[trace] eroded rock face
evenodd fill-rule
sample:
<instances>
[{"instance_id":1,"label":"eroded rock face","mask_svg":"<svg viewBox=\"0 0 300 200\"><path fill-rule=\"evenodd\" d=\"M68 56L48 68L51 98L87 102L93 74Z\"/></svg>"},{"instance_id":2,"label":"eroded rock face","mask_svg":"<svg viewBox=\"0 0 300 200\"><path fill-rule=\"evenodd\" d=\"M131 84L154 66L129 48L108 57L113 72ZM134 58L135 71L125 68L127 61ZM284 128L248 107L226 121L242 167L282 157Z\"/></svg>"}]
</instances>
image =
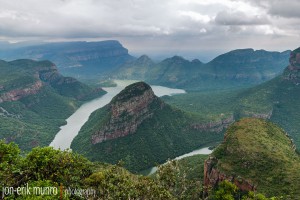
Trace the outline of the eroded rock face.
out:
<instances>
[{"instance_id":1,"label":"eroded rock face","mask_svg":"<svg viewBox=\"0 0 300 200\"><path fill-rule=\"evenodd\" d=\"M297 49L291 52L289 60L290 63L288 67L285 69L284 74L284 79L291 81L296 84L298 85L300 82L300 48Z\"/></svg>"},{"instance_id":2,"label":"eroded rock face","mask_svg":"<svg viewBox=\"0 0 300 200\"><path fill-rule=\"evenodd\" d=\"M10 101L16 101L20 99L29 95L37 94L42 87L43 85L42 81L38 80L33 84L27 87L20 89L15 89L5 93L0 96L0 103Z\"/></svg>"},{"instance_id":3,"label":"eroded rock face","mask_svg":"<svg viewBox=\"0 0 300 200\"><path fill-rule=\"evenodd\" d=\"M192 127L194 129L204 131L215 132L219 133L220 132L227 128L230 124L232 124L235 120L233 115L230 116L224 119L207 123L201 123L193 124Z\"/></svg>"},{"instance_id":4,"label":"eroded rock face","mask_svg":"<svg viewBox=\"0 0 300 200\"><path fill-rule=\"evenodd\" d=\"M219 171L215 166L217 165L218 161L215 157L210 157L205 161L204 168L204 184L206 189L215 187L221 182L225 180L227 180L235 184L240 190L245 191L255 191L256 189L255 185L250 182L251 181L246 180L241 177L237 176L237 177L230 175L226 175L226 174Z\"/></svg>"},{"instance_id":5,"label":"eroded rock face","mask_svg":"<svg viewBox=\"0 0 300 200\"><path fill-rule=\"evenodd\" d=\"M149 118L153 115L153 111L150 111L151 104L155 102L159 104L159 109L163 109L164 103L157 98L154 94L151 88L146 83L140 82L129 86L130 87L125 88L125 92L122 92L116 96L108 106L109 111L111 115L105 125L100 128L102 129L92 135L92 143L96 144L106 140L117 139L115 138L123 137L135 133L138 127L144 120Z\"/></svg>"}]
</instances>

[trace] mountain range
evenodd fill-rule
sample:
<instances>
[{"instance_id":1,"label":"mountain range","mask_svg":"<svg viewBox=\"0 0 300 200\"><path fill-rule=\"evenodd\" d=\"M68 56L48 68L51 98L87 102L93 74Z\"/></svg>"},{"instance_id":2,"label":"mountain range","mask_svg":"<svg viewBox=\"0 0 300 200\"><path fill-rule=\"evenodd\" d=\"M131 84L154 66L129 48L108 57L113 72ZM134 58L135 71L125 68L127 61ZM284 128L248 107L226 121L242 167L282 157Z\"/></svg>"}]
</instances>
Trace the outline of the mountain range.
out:
<instances>
[{"instance_id":1,"label":"mountain range","mask_svg":"<svg viewBox=\"0 0 300 200\"><path fill-rule=\"evenodd\" d=\"M222 89L240 87L246 87L253 86L271 79L279 75L287 64L290 51L278 52L270 52L263 50L243 49L239 49L220 55L208 63L205 64L196 59L191 61L185 59L179 56L168 58L158 63L154 63L150 58L144 55L137 59L129 62L122 66L114 73L113 78L144 80L152 84L164 85L171 87L182 88L188 90L203 90Z\"/></svg>"},{"instance_id":2,"label":"mountain range","mask_svg":"<svg viewBox=\"0 0 300 200\"><path fill-rule=\"evenodd\" d=\"M0 59L9 60L24 58L38 60L49 60L55 63L62 74L75 77L81 80L93 80L97 82L111 78L118 79L130 79L146 81L148 83L180 88L188 90L201 90L224 89L240 87L247 87L259 84L263 82L271 79L280 74L287 62L290 51L278 52L272 52L263 50L243 49L234 50L219 56L207 63L203 63L197 59L190 61L178 56L167 58L159 62L152 61L148 56L144 55L138 58L131 56L126 48L125 49L119 41L112 40L97 42L65 42L49 43L30 46L14 47L0 50Z\"/></svg>"}]
</instances>

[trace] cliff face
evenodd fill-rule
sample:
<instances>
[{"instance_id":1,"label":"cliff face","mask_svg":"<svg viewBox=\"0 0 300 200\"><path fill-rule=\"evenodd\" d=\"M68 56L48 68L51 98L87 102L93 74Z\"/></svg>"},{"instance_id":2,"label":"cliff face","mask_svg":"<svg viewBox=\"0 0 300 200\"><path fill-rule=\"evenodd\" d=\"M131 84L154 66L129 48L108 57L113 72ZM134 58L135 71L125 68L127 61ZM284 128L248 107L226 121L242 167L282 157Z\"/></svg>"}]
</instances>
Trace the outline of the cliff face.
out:
<instances>
[{"instance_id":1,"label":"cliff face","mask_svg":"<svg viewBox=\"0 0 300 200\"><path fill-rule=\"evenodd\" d=\"M201 123L193 124L192 127L194 129L204 131L216 132L218 133L222 131L227 128L230 124L232 124L235 120L233 115L232 115L228 117L227 118L216 121L211 122L207 123Z\"/></svg>"},{"instance_id":2,"label":"cliff face","mask_svg":"<svg viewBox=\"0 0 300 200\"><path fill-rule=\"evenodd\" d=\"M20 99L29 95L37 94L40 90L42 88L43 84L42 82L38 80L33 84L25 88L12 90L8 92L3 93L5 94L0 95L0 103L10 101L16 101Z\"/></svg>"},{"instance_id":3,"label":"cliff face","mask_svg":"<svg viewBox=\"0 0 300 200\"><path fill-rule=\"evenodd\" d=\"M285 70L283 75L284 79L288 80L292 82L297 85L300 83L300 48L298 48L290 53L289 64L289 65Z\"/></svg>"},{"instance_id":4,"label":"cliff face","mask_svg":"<svg viewBox=\"0 0 300 200\"><path fill-rule=\"evenodd\" d=\"M156 102L160 104L160 108L162 109L164 105L154 94L151 88L143 82L139 82L132 85L126 88L120 94L116 96L108 106L108 108L110 115L109 119L101 129L97 132L93 134L92 139L93 144L101 143L102 141L114 139L132 134L136 131L138 126L146 119L150 118L154 114L150 110L151 104Z\"/></svg>"},{"instance_id":5,"label":"cliff face","mask_svg":"<svg viewBox=\"0 0 300 200\"><path fill-rule=\"evenodd\" d=\"M50 87L56 91L60 95L74 98L78 100L84 100L90 97L96 97L98 93L103 93L102 88L93 89L75 79L76 78L62 76L58 71L57 67L52 63L48 61L44 61L38 62L24 59L5 63L8 66L0 65L1 69L6 76L1 76L0 89L0 103L10 101L16 101L28 96L38 94L44 86L46 87Z\"/></svg>"},{"instance_id":6,"label":"cliff face","mask_svg":"<svg viewBox=\"0 0 300 200\"><path fill-rule=\"evenodd\" d=\"M216 168L214 167L218 164L218 160L214 157L210 157L205 161L204 168L204 184L207 188L211 187L215 187L221 182L225 180L227 180L235 184L240 190L245 191L254 191L256 190L256 186L248 180L246 180L239 176L229 175L226 174L221 172Z\"/></svg>"}]
</instances>

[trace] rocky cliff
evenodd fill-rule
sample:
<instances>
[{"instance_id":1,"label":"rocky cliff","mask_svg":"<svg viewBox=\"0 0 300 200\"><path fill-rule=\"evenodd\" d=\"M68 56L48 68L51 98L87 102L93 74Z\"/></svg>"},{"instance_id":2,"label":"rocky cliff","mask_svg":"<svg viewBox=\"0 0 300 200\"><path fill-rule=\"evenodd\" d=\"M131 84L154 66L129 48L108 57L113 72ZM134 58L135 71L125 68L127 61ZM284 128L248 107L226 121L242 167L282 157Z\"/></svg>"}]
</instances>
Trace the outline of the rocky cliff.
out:
<instances>
[{"instance_id":1,"label":"rocky cliff","mask_svg":"<svg viewBox=\"0 0 300 200\"><path fill-rule=\"evenodd\" d=\"M154 101L160 104L161 110L164 106L164 103L159 100L154 94L151 88L146 84L142 82L138 82L128 87L115 97L108 106L108 108L110 115L109 119L100 130L93 134L92 139L93 144L99 143L106 140L114 139L132 134L136 132L138 126L146 119L150 118L153 114L153 110L149 109Z\"/></svg>"},{"instance_id":2,"label":"rocky cliff","mask_svg":"<svg viewBox=\"0 0 300 200\"><path fill-rule=\"evenodd\" d=\"M284 79L291 81L295 84L298 85L300 82L300 48L299 48L297 49L296 49L290 53L289 64L287 68L285 70L283 76Z\"/></svg>"},{"instance_id":3,"label":"rocky cliff","mask_svg":"<svg viewBox=\"0 0 300 200\"><path fill-rule=\"evenodd\" d=\"M218 163L218 160L214 157L210 157L205 161L204 166L204 185L205 185L207 189L211 187L217 187L219 183L225 180L227 180L235 184L240 190L245 191L254 191L256 190L256 186L250 181L243 178L239 176L233 175L229 175L225 173L222 172L215 167Z\"/></svg>"},{"instance_id":4,"label":"rocky cliff","mask_svg":"<svg viewBox=\"0 0 300 200\"><path fill-rule=\"evenodd\" d=\"M43 85L42 81L39 80L34 83L24 88L16 89L12 90L8 92L6 92L0 95L0 103L10 101L16 101L29 95L37 94L40 90Z\"/></svg>"},{"instance_id":5,"label":"rocky cliff","mask_svg":"<svg viewBox=\"0 0 300 200\"><path fill-rule=\"evenodd\" d=\"M214 132L221 132L234 122L235 120L233 115L232 115L228 117L227 118L218 120L216 121L212 121L208 123L197 123L192 125L192 128L198 130Z\"/></svg>"}]
</instances>

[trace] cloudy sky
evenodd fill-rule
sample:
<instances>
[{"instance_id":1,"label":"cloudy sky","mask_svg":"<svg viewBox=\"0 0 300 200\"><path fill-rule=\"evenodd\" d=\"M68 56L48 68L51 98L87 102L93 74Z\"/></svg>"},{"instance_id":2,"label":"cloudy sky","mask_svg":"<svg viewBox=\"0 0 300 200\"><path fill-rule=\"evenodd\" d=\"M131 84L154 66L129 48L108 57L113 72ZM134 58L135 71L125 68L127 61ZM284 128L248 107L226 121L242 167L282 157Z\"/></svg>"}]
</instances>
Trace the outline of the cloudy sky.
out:
<instances>
[{"instance_id":1,"label":"cloudy sky","mask_svg":"<svg viewBox=\"0 0 300 200\"><path fill-rule=\"evenodd\" d=\"M0 41L16 42L23 41L64 41L81 40L92 41L110 39L118 39L133 54L147 54L152 55L177 54L189 57L196 57L204 59L215 54L238 48L248 48L274 50L296 49L300 44L300 0L0 0Z\"/></svg>"}]
</instances>

